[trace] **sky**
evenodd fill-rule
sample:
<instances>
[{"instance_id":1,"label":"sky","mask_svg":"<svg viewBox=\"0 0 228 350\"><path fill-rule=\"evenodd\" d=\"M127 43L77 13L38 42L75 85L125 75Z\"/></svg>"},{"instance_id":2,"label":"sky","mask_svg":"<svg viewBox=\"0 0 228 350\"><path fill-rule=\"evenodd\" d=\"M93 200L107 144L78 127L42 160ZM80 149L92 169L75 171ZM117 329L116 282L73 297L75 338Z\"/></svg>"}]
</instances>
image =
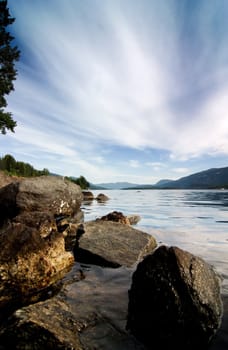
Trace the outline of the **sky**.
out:
<instances>
[{"instance_id":1,"label":"sky","mask_svg":"<svg viewBox=\"0 0 228 350\"><path fill-rule=\"evenodd\" d=\"M126 181L141 184L153 184L162 179L177 179L206 169L228 166L228 0L54 0L8 0L8 6L15 21L9 28L21 53L17 66L18 75L14 85L15 89L7 98L9 110L17 122L15 132L0 137L0 157L10 153L16 160L30 163L37 169L47 168L51 172L66 176L85 176L90 183Z\"/></svg>"}]
</instances>

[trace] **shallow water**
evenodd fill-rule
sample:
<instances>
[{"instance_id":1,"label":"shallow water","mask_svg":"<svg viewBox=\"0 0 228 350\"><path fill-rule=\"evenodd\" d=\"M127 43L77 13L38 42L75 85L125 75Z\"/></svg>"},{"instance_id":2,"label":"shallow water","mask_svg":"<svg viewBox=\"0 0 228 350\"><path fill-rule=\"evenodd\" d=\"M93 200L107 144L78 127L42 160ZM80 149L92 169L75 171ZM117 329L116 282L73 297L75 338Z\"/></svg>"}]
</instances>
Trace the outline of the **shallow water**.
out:
<instances>
[{"instance_id":1,"label":"shallow water","mask_svg":"<svg viewBox=\"0 0 228 350\"><path fill-rule=\"evenodd\" d=\"M222 293L228 294L228 190L123 190L93 190L94 196L100 193L106 194L110 199L104 203L99 203L95 200L89 203L83 203L82 208L85 215L85 221L92 220L115 210L123 212L124 215L136 214L140 215L141 220L135 227L147 232L155 237L157 241L169 245L174 245L186 250L203 258L208 262L212 264L223 278L222 287Z\"/></svg>"},{"instance_id":2,"label":"shallow water","mask_svg":"<svg viewBox=\"0 0 228 350\"><path fill-rule=\"evenodd\" d=\"M122 191L102 191L108 196L110 200L104 203L99 203L95 200L89 203L83 203L82 208L85 215L85 221L93 220L114 210L122 212L126 215L137 214L141 215L141 220L135 227L153 235L159 243L178 246L200 256L213 265L223 278L222 285L222 296L224 308L224 313L221 326L209 348L211 350L223 350L228 349L228 232L228 191L192 191L172 190L168 191L148 190L138 192L134 190ZM65 279L66 283L62 292L66 301L70 304L72 309L77 315L82 324L90 325L82 330L80 338L86 349L145 350L143 346L126 331L126 324L128 304L128 291L131 286L131 278L136 266L132 268L121 267L117 269L103 268L97 266L81 265L76 263L74 267ZM72 282L79 272L83 274L83 279L76 283ZM95 196L101 191L93 191Z\"/></svg>"}]
</instances>

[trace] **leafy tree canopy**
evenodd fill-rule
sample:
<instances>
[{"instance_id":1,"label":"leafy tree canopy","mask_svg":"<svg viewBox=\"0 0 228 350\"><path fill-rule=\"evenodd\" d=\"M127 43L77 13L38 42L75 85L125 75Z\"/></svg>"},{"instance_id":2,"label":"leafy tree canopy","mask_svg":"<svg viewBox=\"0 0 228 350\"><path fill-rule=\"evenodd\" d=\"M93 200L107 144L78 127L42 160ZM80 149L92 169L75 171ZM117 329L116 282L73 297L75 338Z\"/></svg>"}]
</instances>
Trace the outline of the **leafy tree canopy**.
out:
<instances>
[{"instance_id":1,"label":"leafy tree canopy","mask_svg":"<svg viewBox=\"0 0 228 350\"><path fill-rule=\"evenodd\" d=\"M80 176L79 178L68 177L68 179L81 187L81 189L88 189L90 185L90 183L88 182L84 176Z\"/></svg>"},{"instance_id":2,"label":"leafy tree canopy","mask_svg":"<svg viewBox=\"0 0 228 350\"><path fill-rule=\"evenodd\" d=\"M19 60L20 53L17 47L12 44L14 37L7 31L7 27L13 23L16 20L10 16L9 10L7 6L7 1L0 1L0 132L5 135L7 130L14 132L14 128L16 127L16 123L12 117L12 113L8 112L4 110L7 105L6 97L14 88L13 82L16 78L17 72L15 68L15 62Z\"/></svg>"}]
</instances>

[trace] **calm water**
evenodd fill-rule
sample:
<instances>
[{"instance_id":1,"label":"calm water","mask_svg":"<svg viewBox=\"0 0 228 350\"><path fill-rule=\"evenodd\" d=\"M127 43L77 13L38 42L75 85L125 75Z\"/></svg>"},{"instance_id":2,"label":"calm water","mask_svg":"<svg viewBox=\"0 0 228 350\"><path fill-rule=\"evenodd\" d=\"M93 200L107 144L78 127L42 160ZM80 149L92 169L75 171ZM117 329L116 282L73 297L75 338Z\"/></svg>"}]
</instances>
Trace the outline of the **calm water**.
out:
<instances>
[{"instance_id":1,"label":"calm water","mask_svg":"<svg viewBox=\"0 0 228 350\"><path fill-rule=\"evenodd\" d=\"M92 220L115 210L123 212L124 215L136 214L140 215L141 221L135 227L151 234L156 238L157 242L161 242L170 245L175 245L192 253L196 254L215 266L216 270L222 275L223 279L222 289L225 294L228 294L228 190L143 190L139 191L135 190L105 190L93 191L93 192L95 196L101 192L107 195L111 199L105 203L99 203L95 200L89 204L83 203L82 209L85 215L85 221Z\"/></svg>"}]
</instances>

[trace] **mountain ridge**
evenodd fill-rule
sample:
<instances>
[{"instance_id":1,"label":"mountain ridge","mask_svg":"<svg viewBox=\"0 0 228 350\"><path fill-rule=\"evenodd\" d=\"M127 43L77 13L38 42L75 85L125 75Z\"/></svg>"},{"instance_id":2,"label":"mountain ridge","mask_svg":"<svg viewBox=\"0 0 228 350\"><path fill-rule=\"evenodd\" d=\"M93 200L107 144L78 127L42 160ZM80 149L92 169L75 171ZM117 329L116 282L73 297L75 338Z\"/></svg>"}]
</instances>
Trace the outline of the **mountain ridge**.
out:
<instances>
[{"instance_id":1,"label":"mountain ridge","mask_svg":"<svg viewBox=\"0 0 228 350\"><path fill-rule=\"evenodd\" d=\"M191 174L187 176L180 178L176 180L160 179L157 183L153 184L136 184L128 182L124 182L93 184L100 189L161 189L202 189L223 188L228 188L228 167L222 167L220 168L212 168Z\"/></svg>"}]
</instances>

